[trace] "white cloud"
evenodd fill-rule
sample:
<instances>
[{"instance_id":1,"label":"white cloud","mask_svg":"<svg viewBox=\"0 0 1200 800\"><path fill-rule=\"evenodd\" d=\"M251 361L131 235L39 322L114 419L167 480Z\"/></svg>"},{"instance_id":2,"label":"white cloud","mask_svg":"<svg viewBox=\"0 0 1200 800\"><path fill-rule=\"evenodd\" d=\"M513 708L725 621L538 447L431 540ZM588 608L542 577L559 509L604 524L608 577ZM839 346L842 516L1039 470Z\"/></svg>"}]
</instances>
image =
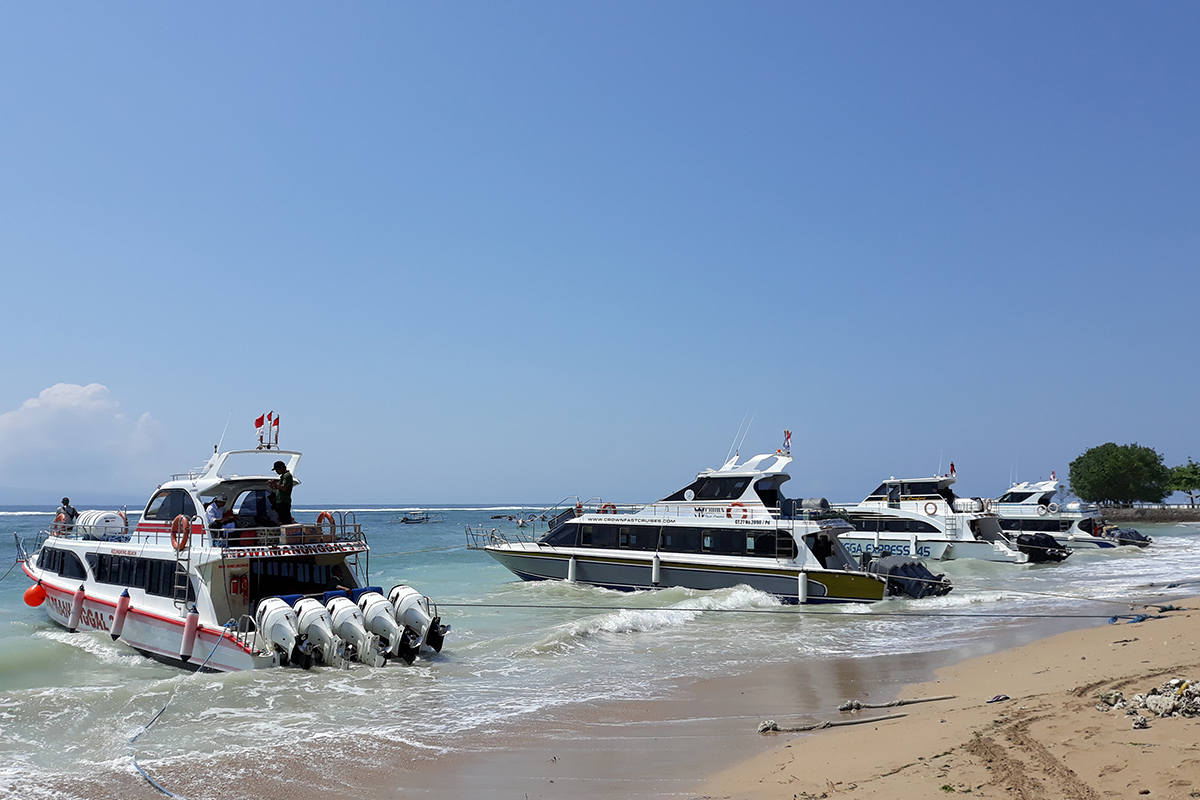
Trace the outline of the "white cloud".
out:
<instances>
[{"instance_id":1,"label":"white cloud","mask_svg":"<svg viewBox=\"0 0 1200 800\"><path fill-rule=\"evenodd\" d=\"M139 496L161 480L161 475L148 487L156 472L146 462L161 440L161 425L145 412L132 421L122 411L105 386L96 382L85 386L60 383L43 390L38 396L25 401L19 408L0 415L0 503L53 503L64 494L85 497Z\"/></svg>"}]
</instances>

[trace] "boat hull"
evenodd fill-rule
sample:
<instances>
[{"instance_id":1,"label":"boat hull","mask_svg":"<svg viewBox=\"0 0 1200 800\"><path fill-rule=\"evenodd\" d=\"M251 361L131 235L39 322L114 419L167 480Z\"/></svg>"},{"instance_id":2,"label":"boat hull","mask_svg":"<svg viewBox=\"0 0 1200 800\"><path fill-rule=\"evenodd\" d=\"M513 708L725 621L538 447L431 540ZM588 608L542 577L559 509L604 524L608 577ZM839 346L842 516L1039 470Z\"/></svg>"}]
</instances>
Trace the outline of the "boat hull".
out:
<instances>
[{"instance_id":1,"label":"boat hull","mask_svg":"<svg viewBox=\"0 0 1200 800\"><path fill-rule=\"evenodd\" d=\"M673 554L659 559L659 581L654 583L653 553L599 552L593 549L554 548L525 543L485 547L486 552L523 580L569 580L571 559L575 560L575 582L623 591L678 587L702 590L710 590L743 585L777 596L784 602L796 603L798 599L800 566L778 562L774 559L756 559L754 564L691 560ZM807 603L875 602L883 598L887 585L872 577L844 571L806 571Z\"/></svg>"},{"instance_id":2,"label":"boat hull","mask_svg":"<svg viewBox=\"0 0 1200 800\"><path fill-rule=\"evenodd\" d=\"M180 656L186 621L185 614L174 619L161 609L155 610L131 604L119 640L145 655L174 666L197 670L203 664L207 671L237 671L280 666L277 655L252 652L222 629L203 625L198 626L191 658L184 660ZM26 567L25 572L34 581L40 579L47 596L43 606L50 620L68 630L75 591L77 587L65 586L44 576L38 576ZM77 630L111 632L118 600L87 594L84 600Z\"/></svg>"},{"instance_id":3,"label":"boat hull","mask_svg":"<svg viewBox=\"0 0 1200 800\"><path fill-rule=\"evenodd\" d=\"M857 557L868 549L878 553L934 560L946 560L967 558L1006 563L1028 563L1028 555L1007 547L986 541L950 539L934 539L906 536L890 536L886 534L843 533L837 537L850 553Z\"/></svg>"}]
</instances>

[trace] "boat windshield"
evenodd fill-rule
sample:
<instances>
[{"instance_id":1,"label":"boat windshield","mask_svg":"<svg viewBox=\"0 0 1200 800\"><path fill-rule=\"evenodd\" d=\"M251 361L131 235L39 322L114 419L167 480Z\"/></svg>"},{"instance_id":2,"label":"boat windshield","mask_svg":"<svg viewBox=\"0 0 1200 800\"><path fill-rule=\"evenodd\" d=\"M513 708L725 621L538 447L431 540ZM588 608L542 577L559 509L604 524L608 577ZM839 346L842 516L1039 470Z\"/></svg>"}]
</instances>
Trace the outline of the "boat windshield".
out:
<instances>
[{"instance_id":1,"label":"boat windshield","mask_svg":"<svg viewBox=\"0 0 1200 800\"><path fill-rule=\"evenodd\" d=\"M740 499L745 492L751 480L748 475L738 477L702 477L686 487L659 502L722 501Z\"/></svg>"}]
</instances>

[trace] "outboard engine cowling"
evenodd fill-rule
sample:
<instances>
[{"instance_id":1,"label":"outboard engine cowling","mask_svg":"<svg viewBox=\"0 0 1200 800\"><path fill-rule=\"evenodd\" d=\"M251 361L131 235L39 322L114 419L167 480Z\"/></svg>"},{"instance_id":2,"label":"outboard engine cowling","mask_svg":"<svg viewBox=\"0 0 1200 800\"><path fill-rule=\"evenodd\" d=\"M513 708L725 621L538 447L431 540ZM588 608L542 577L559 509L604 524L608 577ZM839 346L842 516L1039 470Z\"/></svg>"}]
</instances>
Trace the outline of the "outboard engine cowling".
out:
<instances>
[{"instance_id":1,"label":"outboard engine cowling","mask_svg":"<svg viewBox=\"0 0 1200 800\"><path fill-rule=\"evenodd\" d=\"M1106 530L1103 538L1109 539L1120 545L1131 545L1144 548L1148 546L1152 543L1152 539L1136 530L1131 528L1114 528Z\"/></svg>"},{"instance_id":2,"label":"outboard engine cowling","mask_svg":"<svg viewBox=\"0 0 1200 800\"><path fill-rule=\"evenodd\" d=\"M281 664L285 666L293 663L306 669L312 666L312 655L302 649L298 618L292 607L279 597L269 597L259 603L255 616L256 629L267 641L271 642L279 653Z\"/></svg>"},{"instance_id":3,"label":"outboard engine cowling","mask_svg":"<svg viewBox=\"0 0 1200 800\"><path fill-rule=\"evenodd\" d=\"M1025 533L1017 536L1015 542L1017 549L1028 555L1031 563L1061 562L1069 556L1071 551L1060 546L1054 537L1046 533Z\"/></svg>"},{"instance_id":4,"label":"outboard engine cowling","mask_svg":"<svg viewBox=\"0 0 1200 800\"><path fill-rule=\"evenodd\" d=\"M347 597L333 597L327 604L326 608L332 620L332 630L335 635L350 645L357 660L369 666L382 667L386 662L379 646L379 637L366 631L364 616L358 606Z\"/></svg>"},{"instance_id":5,"label":"outboard engine cowling","mask_svg":"<svg viewBox=\"0 0 1200 800\"><path fill-rule=\"evenodd\" d=\"M948 594L953 588L951 582L942 574L935 575L918 559L905 556L889 555L875 558L873 552L868 550L863 553L863 568L866 572L885 578L887 582L887 595L892 596L905 596L915 599Z\"/></svg>"},{"instance_id":6,"label":"outboard engine cowling","mask_svg":"<svg viewBox=\"0 0 1200 800\"><path fill-rule=\"evenodd\" d=\"M444 643L445 634L450 630L450 626L441 624L440 618L428 597L421 595L418 591L407 585L396 585L389 592L388 599L396 610L396 620L402 625L413 630L418 634L420 642L439 653Z\"/></svg>"},{"instance_id":7,"label":"outboard engine cowling","mask_svg":"<svg viewBox=\"0 0 1200 800\"><path fill-rule=\"evenodd\" d=\"M333 625L331 615L320 602L311 598L301 598L294 606L298 621L298 629L305 638L310 651L326 665L336 667L346 666L337 637L333 634Z\"/></svg>"},{"instance_id":8,"label":"outboard engine cowling","mask_svg":"<svg viewBox=\"0 0 1200 800\"><path fill-rule=\"evenodd\" d=\"M397 621L395 608L381 593L371 591L360 594L358 601L358 606L363 616L367 630L387 641L387 648L383 651L389 656L402 659L409 664L413 663L421 643L419 633L406 627Z\"/></svg>"}]
</instances>

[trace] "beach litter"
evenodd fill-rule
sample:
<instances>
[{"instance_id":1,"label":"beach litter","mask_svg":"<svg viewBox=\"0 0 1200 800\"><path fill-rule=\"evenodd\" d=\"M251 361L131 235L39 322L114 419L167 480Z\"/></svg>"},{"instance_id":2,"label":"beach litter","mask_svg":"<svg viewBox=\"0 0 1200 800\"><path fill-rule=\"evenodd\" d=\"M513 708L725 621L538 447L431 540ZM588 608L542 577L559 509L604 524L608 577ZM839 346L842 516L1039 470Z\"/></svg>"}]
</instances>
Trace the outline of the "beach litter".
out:
<instances>
[{"instance_id":1,"label":"beach litter","mask_svg":"<svg viewBox=\"0 0 1200 800\"><path fill-rule=\"evenodd\" d=\"M1200 717L1200 686L1193 679L1173 678L1147 692L1136 694L1127 699L1120 690L1109 690L1098 695L1096 709L1103 712L1120 710L1133 717L1133 728L1148 728L1148 716L1163 717Z\"/></svg>"}]
</instances>

